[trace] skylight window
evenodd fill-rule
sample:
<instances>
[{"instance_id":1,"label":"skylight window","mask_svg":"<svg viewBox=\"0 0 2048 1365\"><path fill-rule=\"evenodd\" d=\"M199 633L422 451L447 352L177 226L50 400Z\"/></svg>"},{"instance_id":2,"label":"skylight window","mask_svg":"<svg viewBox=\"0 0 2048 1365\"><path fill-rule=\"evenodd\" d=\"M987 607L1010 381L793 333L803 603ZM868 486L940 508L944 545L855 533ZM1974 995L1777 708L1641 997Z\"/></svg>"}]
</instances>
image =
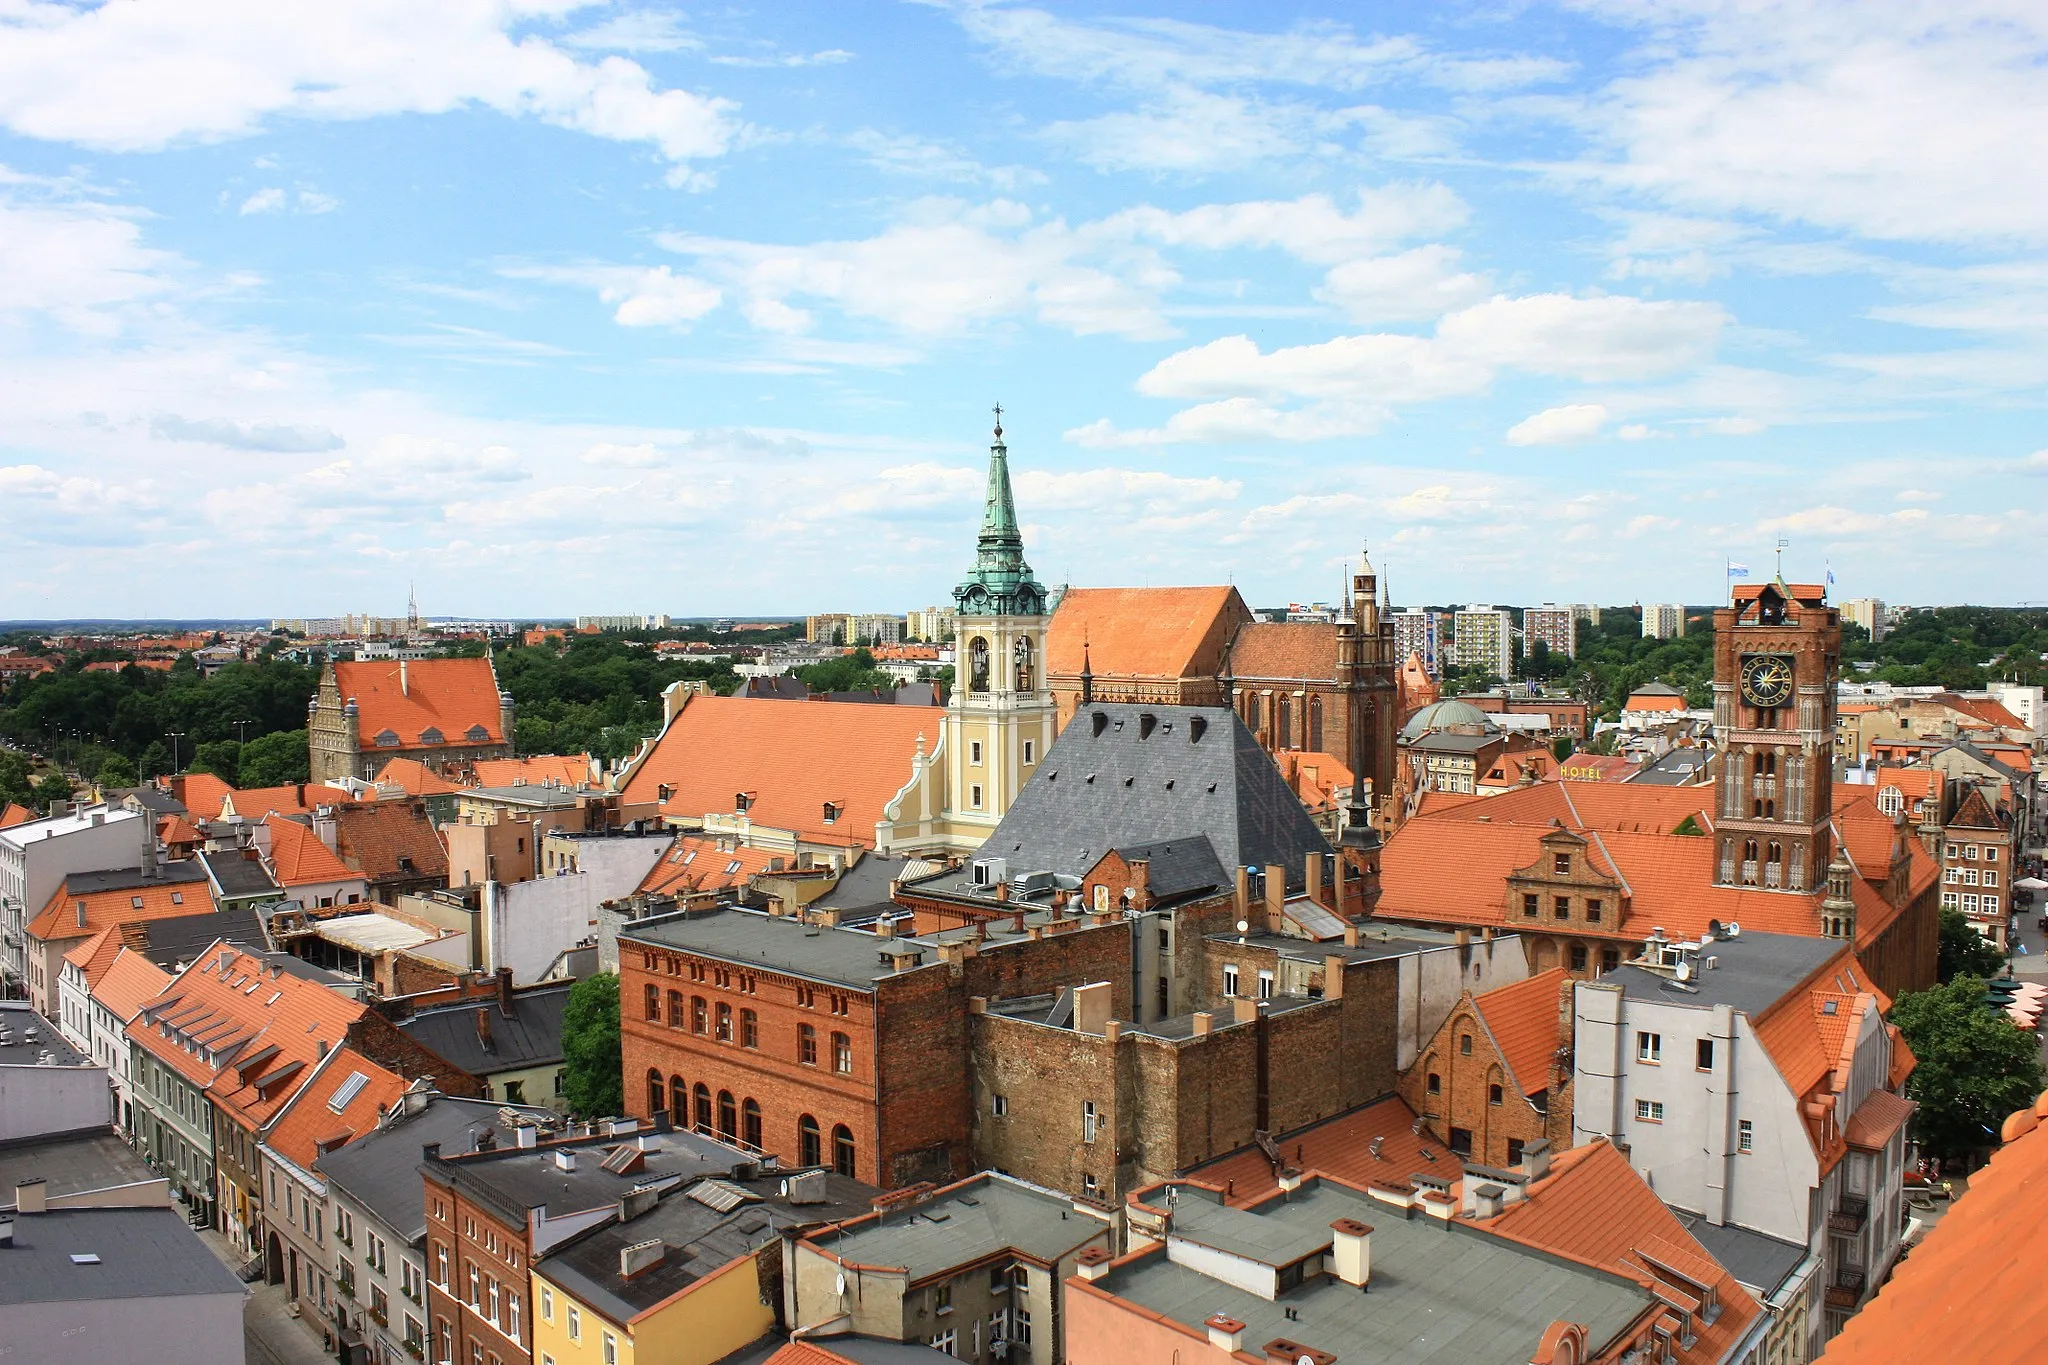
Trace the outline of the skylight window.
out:
<instances>
[{"instance_id":1,"label":"skylight window","mask_svg":"<svg viewBox=\"0 0 2048 1365\"><path fill-rule=\"evenodd\" d=\"M358 1071L353 1073L338 1086L328 1102L329 1109L336 1114L342 1113L348 1105L362 1090L369 1080L367 1073Z\"/></svg>"}]
</instances>

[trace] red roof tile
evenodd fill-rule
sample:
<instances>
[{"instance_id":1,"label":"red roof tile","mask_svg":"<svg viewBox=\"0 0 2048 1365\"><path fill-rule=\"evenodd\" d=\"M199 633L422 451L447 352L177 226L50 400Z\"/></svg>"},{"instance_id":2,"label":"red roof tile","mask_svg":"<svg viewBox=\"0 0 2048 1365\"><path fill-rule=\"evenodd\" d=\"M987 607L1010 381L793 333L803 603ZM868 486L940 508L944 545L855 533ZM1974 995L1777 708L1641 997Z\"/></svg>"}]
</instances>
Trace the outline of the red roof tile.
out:
<instances>
[{"instance_id":1,"label":"red roof tile","mask_svg":"<svg viewBox=\"0 0 2048 1365\"><path fill-rule=\"evenodd\" d=\"M171 793L197 820L212 821L219 817L224 800L233 789L225 781L210 773L189 773L172 777L171 782Z\"/></svg>"},{"instance_id":2,"label":"red roof tile","mask_svg":"<svg viewBox=\"0 0 2048 1365\"><path fill-rule=\"evenodd\" d=\"M10 802L0 807L0 830L32 821L37 818L34 812L16 803Z\"/></svg>"},{"instance_id":3,"label":"red roof tile","mask_svg":"<svg viewBox=\"0 0 2048 1365\"><path fill-rule=\"evenodd\" d=\"M252 789L230 789L224 794L220 815L232 814L246 821L259 821L274 813L282 816L304 815L321 806L333 806L353 799L346 790L320 784L297 783L280 786Z\"/></svg>"},{"instance_id":4,"label":"red roof tile","mask_svg":"<svg viewBox=\"0 0 2048 1365\"><path fill-rule=\"evenodd\" d=\"M478 785L484 787L511 786L521 782L534 786L549 782L574 789L593 785L590 762L588 754L571 755L544 755L521 758L474 761L472 768Z\"/></svg>"},{"instance_id":5,"label":"red roof tile","mask_svg":"<svg viewBox=\"0 0 2048 1365\"><path fill-rule=\"evenodd\" d=\"M1463 1163L1434 1138L1416 1133L1416 1115L1402 1099L1391 1096L1278 1138L1276 1143L1286 1161L1306 1173L1320 1173L1357 1187L1374 1186L1396 1190L1408 1189L1410 1176L1421 1173L1452 1181L1463 1175ZM1196 1167L1190 1174L1208 1185L1232 1185L1231 1201L1242 1206L1279 1189L1269 1159L1255 1146Z\"/></svg>"},{"instance_id":6,"label":"red roof tile","mask_svg":"<svg viewBox=\"0 0 2048 1365\"><path fill-rule=\"evenodd\" d=\"M301 1168L309 1170L320 1155L374 1129L382 1115L399 1101L408 1082L349 1047L334 1049L313 1079L300 1088L276 1119L267 1136L267 1145ZM333 1103L347 1086L345 1103L338 1110Z\"/></svg>"},{"instance_id":7,"label":"red roof tile","mask_svg":"<svg viewBox=\"0 0 2048 1365\"><path fill-rule=\"evenodd\" d=\"M1225 587L1073 588L1064 595L1047 629L1046 670L1049 674L1078 675L1083 668L1084 640L1089 664L1095 677L1184 678L1217 675L1232 631L1252 616L1234 587ZM1205 648L1213 642L1216 657L1204 658Z\"/></svg>"},{"instance_id":8,"label":"red roof tile","mask_svg":"<svg viewBox=\"0 0 2048 1365\"><path fill-rule=\"evenodd\" d=\"M201 843L203 837L197 829L183 817L173 814L158 821L157 837L168 847Z\"/></svg>"},{"instance_id":9,"label":"red roof tile","mask_svg":"<svg viewBox=\"0 0 2048 1365\"><path fill-rule=\"evenodd\" d=\"M2038 1122L2048 1111L2048 1094L2030 1108L2007 1120L2004 1144L1877 1293L1827 1346L1822 1365L1923 1365L1924 1361L1967 1362L1971 1365L2024 1365L2041 1360L2048 1335L2048 1296L2042 1293L2039 1259L2029 1251L2038 1245L2041 1226L2048 1222L2048 1126Z\"/></svg>"},{"instance_id":10,"label":"red roof tile","mask_svg":"<svg viewBox=\"0 0 2048 1365\"><path fill-rule=\"evenodd\" d=\"M91 991L92 998L124 1024L133 1018L145 1002L158 996L173 978L146 956L124 947L115 957Z\"/></svg>"},{"instance_id":11,"label":"red roof tile","mask_svg":"<svg viewBox=\"0 0 2048 1365\"><path fill-rule=\"evenodd\" d=\"M1229 653L1229 669L1234 678L1245 680L1287 680L1336 681L1338 628L1334 623L1314 622L1277 623L1249 622L1239 627Z\"/></svg>"},{"instance_id":12,"label":"red roof tile","mask_svg":"<svg viewBox=\"0 0 2048 1365\"><path fill-rule=\"evenodd\" d=\"M346 864L306 826L282 816L269 816L263 822L270 835L269 861L274 879L283 887L360 879L360 874Z\"/></svg>"},{"instance_id":13,"label":"red roof tile","mask_svg":"<svg viewBox=\"0 0 2048 1365\"><path fill-rule=\"evenodd\" d=\"M448 869L446 848L439 833L428 820L423 806L407 800L349 804L334 811L336 853L346 865L373 881L404 881L430 877L445 880Z\"/></svg>"},{"instance_id":14,"label":"red roof tile","mask_svg":"<svg viewBox=\"0 0 2048 1365\"><path fill-rule=\"evenodd\" d=\"M1678 1360L1693 1365L1722 1361L1763 1310L1684 1227L1619 1151L1603 1138L1555 1157L1550 1174L1528 1187L1525 1198L1480 1225L1512 1241L1609 1269L1655 1289L1659 1282L1654 1261L1712 1289L1722 1308L1713 1322L1693 1319L1697 1338L1691 1348L1679 1351Z\"/></svg>"},{"instance_id":15,"label":"red roof tile","mask_svg":"<svg viewBox=\"0 0 2048 1365\"><path fill-rule=\"evenodd\" d=\"M350 661L331 665L342 700L355 699L358 709L358 733L363 750L374 751L378 734L390 730L404 748L460 747L481 743L505 743L499 690L490 659L450 658L407 661ZM482 730L482 740L467 737L472 727ZM422 738L429 730L439 732L439 741Z\"/></svg>"},{"instance_id":16,"label":"red roof tile","mask_svg":"<svg viewBox=\"0 0 2048 1365\"><path fill-rule=\"evenodd\" d=\"M1845 1128L1845 1138L1850 1146L1869 1151L1881 1150L1898 1130L1910 1117L1916 1107L1915 1103L1887 1090L1875 1090L1870 1093L1854 1112Z\"/></svg>"},{"instance_id":17,"label":"red roof tile","mask_svg":"<svg viewBox=\"0 0 2048 1365\"><path fill-rule=\"evenodd\" d=\"M920 735L929 754L939 738L940 713L932 708L699 696L690 698L634 770L623 793L628 804L656 802L664 785L672 794L659 805L664 814L688 820L735 809L736 794L751 793L750 819L763 827L794 830L813 840L871 847L885 805L909 782ZM830 801L841 810L833 824L824 824L824 805Z\"/></svg>"},{"instance_id":18,"label":"red roof tile","mask_svg":"<svg viewBox=\"0 0 2048 1365\"><path fill-rule=\"evenodd\" d=\"M1553 969L1475 997L1473 1001L1523 1095L1551 1089L1558 1048L1569 1043L1569 976L1563 969Z\"/></svg>"},{"instance_id":19,"label":"red roof tile","mask_svg":"<svg viewBox=\"0 0 2048 1365\"><path fill-rule=\"evenodd\" d=\"M26 935L44 941L61 941L94 934L100 930L124 923L207 913L214 909L205 881L196 881L76 893L63 884L25 928ZM83 923L78 908L84 905Z\"/></svg>"},{"instance_id":20,"label":"red roof tile","mask_svg":"<svg viewBox=\"0 0 2048 1365\"><path fill-rule=\"evenodd\" d=\"M432 770L422 760L401 757L390 759L378 773L375 780L378 787L396 786L408 796L418 798L433 795L457 793L465 789Z\"/></svg>"},{"instance_id":21,"label":"red roof tile","mask_svg":"<svg viewBox=\"0 0 2048 1365\"><path fill-rule=\"evenodd\" d=\"M693 891L716 891L745 885L752 876L768 871L771 863L788 861L784 855L747 847L722 852L716 839L679 835L637 886L638 893L675 895Z\"/></svg>"},{"instance_id":22,"label":"red roof tile","mask_svg":"<svg viewBox=\"0 0 2048 1365\"><path fill-rule=\"evenodd\" d=\"M79 968L83 972L89 989L100 979L124 946L117 926L108 926L63 955L64 961Z\"/></svg>"}]
</instances>

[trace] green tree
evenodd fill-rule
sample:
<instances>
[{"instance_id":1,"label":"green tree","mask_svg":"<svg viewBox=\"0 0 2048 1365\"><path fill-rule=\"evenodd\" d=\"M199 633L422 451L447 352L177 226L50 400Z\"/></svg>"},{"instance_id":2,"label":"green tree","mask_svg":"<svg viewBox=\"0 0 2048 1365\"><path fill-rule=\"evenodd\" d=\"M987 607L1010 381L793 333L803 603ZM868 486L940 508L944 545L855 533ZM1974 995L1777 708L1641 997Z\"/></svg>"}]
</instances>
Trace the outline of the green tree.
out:
<instances>
[{"instance_id":1,"label":"green tree","mask_svg":"<svg viewBox=\"0 0 2048 1365\"><path fill-rule=\"evenodd\" d=\"M47 813L54 802L70 800L74 790L70 780L59 772L51 772L36 782L33 787L32 802L39 812Z\"/></svg>"},{"instance_id":2,"label":"green tree","mask_svg":"<svg viewBox=\"0 0 2048 1365\"><path fill-rule=\"evenodd\" d=\"M27 806L35 800L31 765L26 755L10 750L0 750L0 804L13 803Z\"/></svg>"},{"instance_id":3,"label":"green tree","mask_svg":"<svg viewBox=\"0 0 2048 1365\"><path fill-rule=\"evenodd\" d=\"M563 1098L571 1114L591 1119L618 1115L624 1112L619 991L619 979L614 973L602 973L578 982L571 990L563 1016L562 1039L565 1068Z\"/></svg>"},{"instance_id":4,"label":"green tree","mask_svg":"<svg viewBox=\"0 0 2048 1365\"><path fill-rule=\"evenodd\" d=\"M877 668L872 653L861 647L848 655L794 670L794 675L814 692L855 691L894 688L894 679L886 672Z\"/></svg>"},{"instance_id":5,"label":"green tree","mask_svg":"<svg viewBox=\"0 0 2048 1365\"><path fill-rule=\"evenodd\" d=\"M1946 984L1900 997L1890 1015L1918 1060L1906 1093L1920 1105L1913 1122L1920 1141L1929 1152L1942 1156L1959 1156L1997 1144L1999 1126L2010 1113L2031 1106L2044 1087L2038 1039L1985 1004L1985 982L1978 977L1960 976Z\"/></svg>"},{"instance_id":6,"label":"green tree","mask_svg":"<svg viewBox=\"0 0 2048 1365\"><path fill-rule=\"evenodd\" d=\"M252 740L241 748L238 758L238 785L247 788L275 787L309 780L309 756L307 731L300 730L271 733Z\"/></svg>"},{"instance_id":7,"label":"green tree","mask_svg":"<svg viewBox=\"0 0 2048 1365\"><path fill-rule=\"evenodd\" d=\"M1938 980L1945 983L1961 976L1987 978L2000 974L2006 966L2003 954L1979 933L1968 918L1959 909L1940 910L1937 967Z\"/></svg>"},{"instance_id":8,"label":"green tree","mask_svg":"<svg viewBox=\"0 0 2048 1365\"><path fill-rule=\"evenodd\" d=\"M187 766L187 771L197 773L211 773L232 786L244 785L239 781L239 760L241 745L231 739L200 743L195 749L192 760Z\"/></svg>"},{"instance_id":9,"label":"green tree","mask_svg":"<svg viewBox=\"0 0 2048 1365\"><path fill-rule=\"evenodd\" d=\"M139 783L135 768L126 757L115 754L101 762L95 779L103 789L133 787Z\"/></svg>"}]
</instances>

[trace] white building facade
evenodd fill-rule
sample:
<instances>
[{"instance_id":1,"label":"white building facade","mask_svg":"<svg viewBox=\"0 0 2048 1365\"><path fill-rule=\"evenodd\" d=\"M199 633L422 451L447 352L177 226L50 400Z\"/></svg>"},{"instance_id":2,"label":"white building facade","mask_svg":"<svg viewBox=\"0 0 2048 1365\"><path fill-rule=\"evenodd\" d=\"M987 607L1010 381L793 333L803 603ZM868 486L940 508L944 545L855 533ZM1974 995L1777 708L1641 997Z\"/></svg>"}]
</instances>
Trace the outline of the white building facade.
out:
<instances>
[{"instance_id":1,"label":"white building facade","mask_svg":"<svg viewBox=\"0 0 2048 1365\"><path fill-rule=\"evenodd\" d=\"M29 981L25 931L28 921L42 910L69 874L138 867L154 837L152 822L145 814L113 807L94 806L59 816L28 822L0 831L0 993L17 998L26 994Z\"/></svg>"}]
</instances>

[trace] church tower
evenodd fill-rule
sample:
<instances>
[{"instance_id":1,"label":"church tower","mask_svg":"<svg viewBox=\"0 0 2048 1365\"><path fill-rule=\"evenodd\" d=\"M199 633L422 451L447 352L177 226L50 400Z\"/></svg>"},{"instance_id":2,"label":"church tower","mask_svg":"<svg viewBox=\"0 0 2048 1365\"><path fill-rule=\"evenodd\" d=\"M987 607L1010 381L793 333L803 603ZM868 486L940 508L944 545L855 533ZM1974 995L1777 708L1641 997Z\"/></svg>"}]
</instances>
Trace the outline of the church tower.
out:
<instances>
[{"instance_id":1,"label":"church tower","mask_svg":"<svg viewBox=\"0 0 2048 1365\"><path fill-rule=\"evenodd\" d=\"M1810 894L1826 889L1833 855L1832 802L1837 680L1842 635L1837 611L1826 605L1823 585L1789 585L1780 577L1760 586L1737 587L1732 605L1715 611L1715 730L1721 773L1717 786L1715 884Z\"/></svg>"},{"instance_id":2,"label":"church tower","mask_svg":"<svg viewBox=\"0 0 2048 1365\"><path fill-rule=\"evenodd\" d=\"M1354 774L1351 803L1346 813L1342 847L1362 879L1367 912L1377 897L1378 861L1384 819L1395 779L1397 690L1394 627L1384 588L1369 558L1362 551L1358 571L1351 577L1347 594L1351 607L1337 631L1337 679L1345 703L1346 763ZM1369 787L1371 804L1364 797Z\"/></svg>"},{"instance_id":3,"label":"church tower","mask_svg":"<svg viewBox=\"0 0 2048 1365\"><path fill-rule=\"evenodd\" d=\"M998 406L989 463L985 503L974 568L953 591L958 616L954 684L943 725L942 754L947 776L949 845L963 852L976 848L1002 818L1050 746L1055 734L1055 705L1044 674L1044 647L1049 618L1045 590L1024 560Z\"/></svg>"}]
</instances>

